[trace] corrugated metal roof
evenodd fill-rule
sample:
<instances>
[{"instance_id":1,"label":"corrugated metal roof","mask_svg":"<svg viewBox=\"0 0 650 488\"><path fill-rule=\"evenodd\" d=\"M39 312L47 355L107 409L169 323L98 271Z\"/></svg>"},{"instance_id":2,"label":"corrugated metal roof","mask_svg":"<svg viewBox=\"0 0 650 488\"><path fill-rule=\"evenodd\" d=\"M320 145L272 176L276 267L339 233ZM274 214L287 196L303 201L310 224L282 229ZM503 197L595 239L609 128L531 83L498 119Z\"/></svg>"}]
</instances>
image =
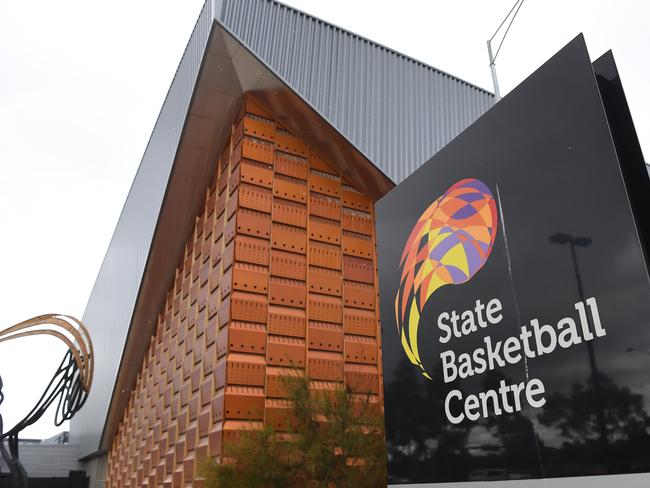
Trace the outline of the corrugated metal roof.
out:
<instances>
[{"instance_id":1,"label":"corrugated metal roof","mask_svg":"<svg viewBox=\"0 0 650 488\"><path fill-rule=\"evenodd\" d=\"M221 20L224 25L302 96L377 166L398 184L494 104L492 94L441 71L345 30L275 1L269 0L224 0Z\"/></svg>"}]
</instances>

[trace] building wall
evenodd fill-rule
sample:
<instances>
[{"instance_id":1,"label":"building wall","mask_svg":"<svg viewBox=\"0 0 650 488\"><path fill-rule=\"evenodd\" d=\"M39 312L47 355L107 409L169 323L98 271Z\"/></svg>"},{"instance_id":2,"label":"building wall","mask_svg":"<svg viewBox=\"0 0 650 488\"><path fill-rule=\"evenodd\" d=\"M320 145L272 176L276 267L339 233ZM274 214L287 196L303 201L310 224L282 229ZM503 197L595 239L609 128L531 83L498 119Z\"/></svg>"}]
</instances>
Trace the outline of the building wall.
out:
<instances>
[{"instance_id":1,"label":"building wall","mask_svg":"<svg viewBox=\"0 0 650 488\"><path fill-rule=\"evenodd\" d=\"M106 481L108 465L108 454L104 453L95 457L84 463L83 468L89 479L89 488L106 488Z\"/></svg>"},{"instance_id":2,"label":"building wall","mask_svg":"<svg viewBox=\"0 0 650 488\"><path fill-rule=\"evenodd\" d=\"M20 460L29 477L41 477L45 478L52 477L68 477L70 471L76 471L81 469L78 459L78 452L79 446L72 444L47 444L40 442L20 442L19 446ZM8 467L0 455L0 473L8 473Z\"/></svg>"},{"instance_id":3,"label":"building wall","mask_svg":"<svg viewBox=\"0 0 650 488\"><path fill-rule=\"evenodd\" d=\"M146 327L150 319L149 310L143 310L138 295L154 272L149 267L153 257L165 254L154 245L154 237L161 213L168 215L190 203L194 205L193 194L189 191L185 201L171 203L163 198L172 180L169 174L182 157L184 121L192 119L192 99L203 64L210 76L220 77L212 56L206 50L215 21L229 31L358 149L397 184L493 105L493 96L458 79L394 51L277 2L265 0L208 0L204 4L162 107L87 304L82 320L87 325L95 345L95 381L85 406L71 421L71 442L80 445L80 457L95 455L112 436L114 421L108 406L121 394L118 377L120 370L128 369L129 355L123 356L130 331ZM200 137L210 125L212 104L205 104L196 111L201 115L199 129L191 135ZM189 152L209 151L195 141ZM225 45L213 46L218 51L227 51ZM244 70L242 77L256 76ZM173 255L177 251L172 245L168 252ZM222 86L232 81L224 76ZM180 226L185 222L167 221Z\"/></svg>"},{"instance_id":4,"label":"building wall","mask_svg":"<svg viewBox=\"0 0 650 488\"><path fill-rule=\"evenodd\" d=\"M199 461L206 456L219 456L225 444L233 441L241 430L261 428L266 422L283 431L290 407L281 387L281 376L291 371L306 371L314 390L329 390L342 383L363 394L370 393L370 400L378 409L382 406L373 203L351 187L313 150L281 127L251 97L246 98L240 115L233 125L231 141L218 160L216 173L178 269L133 391L109 453L108 487L183 486L196 480Z\"/></svg>"}]
</instances>

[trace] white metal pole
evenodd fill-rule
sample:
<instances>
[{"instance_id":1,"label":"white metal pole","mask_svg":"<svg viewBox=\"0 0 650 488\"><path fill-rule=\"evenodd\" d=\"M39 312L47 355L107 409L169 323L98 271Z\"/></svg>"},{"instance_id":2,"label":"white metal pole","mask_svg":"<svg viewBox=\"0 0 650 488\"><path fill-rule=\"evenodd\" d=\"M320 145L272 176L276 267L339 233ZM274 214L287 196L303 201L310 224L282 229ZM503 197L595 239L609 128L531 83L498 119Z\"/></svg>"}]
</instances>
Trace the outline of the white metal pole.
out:
<instances>
[{"instance_id":1,"label":"white metal pole","mask_svg":"<svg viewBox=\"0 0 650 488\"><path fill-rule=\"evenodd\" d=\"M500 92L498 84L497 76L494 59L491 46L491 40L487 40L487 46L489 55L490 65L494 90L495 100L499 101L501 98Z\"/></svg>"}]
</instances>

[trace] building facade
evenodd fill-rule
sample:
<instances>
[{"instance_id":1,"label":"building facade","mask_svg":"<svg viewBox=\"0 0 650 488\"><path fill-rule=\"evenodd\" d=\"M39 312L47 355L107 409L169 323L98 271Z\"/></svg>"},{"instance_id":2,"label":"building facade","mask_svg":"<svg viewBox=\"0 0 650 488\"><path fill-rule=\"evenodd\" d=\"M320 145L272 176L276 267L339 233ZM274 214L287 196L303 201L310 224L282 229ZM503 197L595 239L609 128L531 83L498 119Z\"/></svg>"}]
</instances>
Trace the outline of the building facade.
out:
<instances>
[{"instance_id":1,"label":"building facade","mask_svg":"<svg viewBox=\"0 0 650 488\"><path fill-rule=\"evenodd\" d=\"M71 422L71 434L93 483L107 482L109 486L185 486L195 482L197 461L202 455L219 455L224 444L241 429L270 423L279 429L288 405L277 386L282 374L292 370L306 371L315 389L327 389L342 383L371 396L372 403L382 408L373 203L493 105L492 95L463 81L337 27L271 0L208 1L204 6L169 91L121 215L83 317L96 346L96 380L85 407Z\"/></svg>"}]
</instances>

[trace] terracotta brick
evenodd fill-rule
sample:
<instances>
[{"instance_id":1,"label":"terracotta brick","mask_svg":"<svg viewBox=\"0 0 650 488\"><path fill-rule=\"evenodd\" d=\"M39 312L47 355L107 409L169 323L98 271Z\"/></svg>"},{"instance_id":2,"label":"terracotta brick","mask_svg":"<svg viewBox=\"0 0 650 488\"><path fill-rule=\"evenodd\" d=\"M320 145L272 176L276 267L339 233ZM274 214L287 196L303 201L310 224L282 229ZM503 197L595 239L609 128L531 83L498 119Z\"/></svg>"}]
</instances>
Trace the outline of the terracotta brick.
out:
<instances>
[{"instance_id":1,"label":"terracotta brick","mask_svg":"<svg viewBox=\"0 0 650 488\"><path fill-rule=\"evenodd\" d=\"M109 452L108 486L112 488L132 486L203 486L197 474L198 459L222 456L224 444L231 443L266 424L285 431L291 425L291 409L286 397L286 375L309 375L311 391L330 396L346 384L355 392L355 408L381 409L380 345L376 306L374 215L373 202L343 181L337 168L298 138L276 124L272 116L251 97L246 96L232 134L233 148L226 146L215 161L215 178L206 184L204 202L192 224L193 230L180 257L174 279L157 315L157 322Z\"/></svg>"}]
</instances>

